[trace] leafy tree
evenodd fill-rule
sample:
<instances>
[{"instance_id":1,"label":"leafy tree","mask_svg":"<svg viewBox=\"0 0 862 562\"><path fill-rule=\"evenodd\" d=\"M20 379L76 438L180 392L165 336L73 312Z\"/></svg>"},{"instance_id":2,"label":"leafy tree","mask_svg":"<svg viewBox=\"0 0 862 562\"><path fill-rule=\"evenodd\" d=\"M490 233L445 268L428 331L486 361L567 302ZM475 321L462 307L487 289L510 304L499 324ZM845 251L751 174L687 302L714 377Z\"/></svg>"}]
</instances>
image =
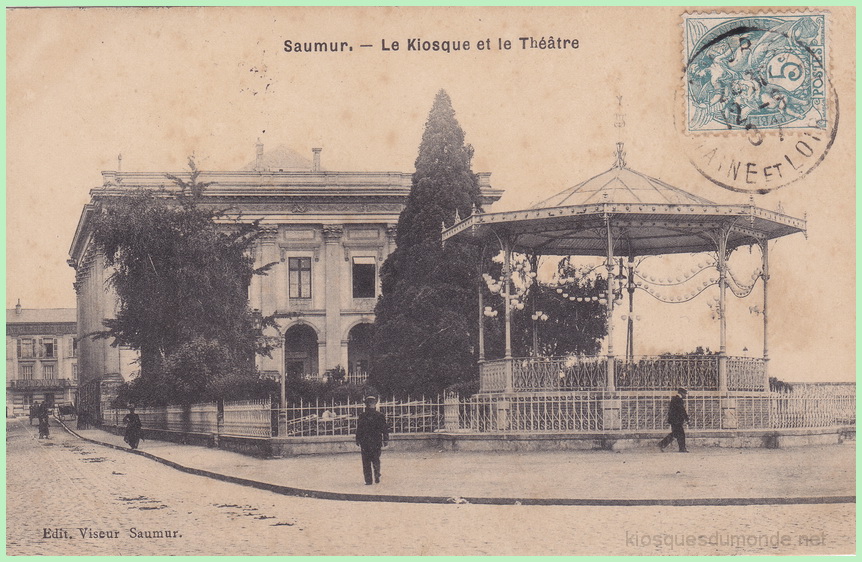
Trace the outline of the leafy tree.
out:
<instances>
[{"instance_id":1,"label":"leafy tree","mask_svg":"<svg viewBox=\"0 0 862 562\"><path fill-rule=\"evenodd\" d=\"M154 192L141 191L104 201L94 222L93 239L104 255L107 266L114 268L109 281L116 291L119 301L116 317L105 321L106 329L93 336L113 339L112 345L123 345L139 351L141 371L128 390L130 399L149 404L190 403L235 388L247 388L257 377L254 362L254 354L269 354L273 342L263 336L263 328L275 324L272 318L262 319L248 307L247 288L253 275L265 273L269 266L255 270L251 250L260 232L257 223L229 221L224 211L201 205L206 184L198 181L200 172L190 159L190 182L168 175L179 190Z\"/></svg>"},{"instance_id":2,"label":"leafy tree","mask_svg":"<svg viewBox=\"0 0 862 562\"><path fill-rule=\"evenodd\" d=\"M605 305L595 300L585 300L605 293L607 281L596 274L594 269L578 264L570 256L559 261L555 277L549 281L542 280L535 274L537 260L515 254L513 258L514 279L512 286L512 301L523 303L523 307L512 309L512 352L514 357L533 356L535 343L539 356L592 355L599 353L603 339L606 334ZM500 279L501 265L496 262L487 277L496 291L489 291L486 282L484 303L499 312L495 317L485 319L485 341L486 357L490 359L504 357L504 320L502 291L495 280ZM533 320L535 312L543 312L543 318Z\"/></svg>"},{"instance_id":3,"label":"leafy tree","mask_svg":"<svg viewBox=\"0 0 862 562\"><path fill-rule=\"evenodd\" d=\"M441 240L441 224L452 225L457 214L466 218L481 202L477 176L471 171L472 147L464 143L464 133L457 121L448 94L442 90L437 95L427 120L416 160L411 191L406 205L399 218L396 239L397 247L381 268L382 295L377 305L370 381L383 392L397 395L438 393L448 386L476 378L477 317L476 313L478 248L457 242L447 243L444 249Z\"/></svg>"}]
</instances>

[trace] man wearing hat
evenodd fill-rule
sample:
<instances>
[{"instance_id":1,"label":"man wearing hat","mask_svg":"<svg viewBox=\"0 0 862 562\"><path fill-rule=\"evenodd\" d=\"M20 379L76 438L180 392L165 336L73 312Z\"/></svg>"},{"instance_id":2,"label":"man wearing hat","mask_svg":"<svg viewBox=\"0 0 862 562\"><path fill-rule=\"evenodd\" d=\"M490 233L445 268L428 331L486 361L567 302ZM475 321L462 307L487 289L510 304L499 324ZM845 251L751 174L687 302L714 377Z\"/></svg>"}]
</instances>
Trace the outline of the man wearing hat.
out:
<instances>
[{"instance_id":1,"label":"man wearing hat","mask_svg":"<svg viewBox=\"0 0 862 562\"><path fill-rule=\"evenodd\" d=\"M382 447L388 446L389 432L385 416L375 408L377 401L375 396L369 396L364 399L365 409L359 416L356 433L356 444L360 446L365 484L380 483L380 457ZM373 482L372 481L372 468L373 470Z\"/></svg>"},{"instance_id":2,"label":"man wearing hat","mask_svg":"<svg viewBox=\"0 0 862 562\"><path fill-rule=\"evenodd\" d=\"M126 427L124 437L124 441L129 444L131 449L137 449L138 446L141 439L142 429L142 424L139 415L135 413L135 404L131 402L128 406L129 412L122 420Z\"/></svg>"},{"instance_id":3,"label":"man wearing hat","mask_svg":"<svg viewBox=\"0 0 862 562\"><path fill-rule=\"evenodd\" d=\"M672 398L670 402L668 416L668 422L671 426L671 433L669 434L660 441L659 446L662 451L676 438L681 453L687 453L685 441L685 433L683 425L688 422L688 416L684 404L684 400L687 395L688 390L682 387L677 390L677 395Z\"/></svg>"}]
</instances>

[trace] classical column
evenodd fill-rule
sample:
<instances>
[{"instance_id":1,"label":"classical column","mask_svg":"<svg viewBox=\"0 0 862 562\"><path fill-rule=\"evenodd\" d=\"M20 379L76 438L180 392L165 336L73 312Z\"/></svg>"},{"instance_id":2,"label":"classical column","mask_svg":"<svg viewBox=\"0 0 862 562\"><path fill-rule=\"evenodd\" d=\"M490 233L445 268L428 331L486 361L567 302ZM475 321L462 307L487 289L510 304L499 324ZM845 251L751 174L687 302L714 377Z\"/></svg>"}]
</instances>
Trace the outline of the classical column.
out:
<instances>
[{"instance_id":1,"label":"classical column","mask_svg":"<svg viewBox=\"0 0 862 562\"><path fill-rule=\"evenodd\" d=\"M633 361L634 352L633 337L633 323L634 319L633 296L635 291L634 270L634 258L630 255L628 259L627 283L626 286L628 293L629 300L627 326L626 349L626 361L630 362Z\"/></svg>"},{"instance_id":2,"label":"classical column","mask_svg":"<svg viewBox=\"0 0 862 562\"><path fill-rule=\"evenodd\" d=\"M769 278L768 255L768 238L764 238L760 241L760 245L762 256L762 271L761 275L763 282L763 305L762 309L763 323L763 344L764 378L765 390L769 390L768 362L769 358L768 349L768 282Z\"/></svg>"},{"instance_id":3,"label":"classical column","mask_svg":"<svg viewBox=\"0 0 862 562\"><path fill-rule=\"evenodd\" d=\"M279 366L280 398L279 407L283 409L287 407L286 400L286 368L285 363L286 361L284 339L282 338L281 344L278 348L277 356L279 357Z\"/></svg>"},{"instance_id":4,"label":"classical column","mask_svg":"<svg viewBox=\"0 0 862 562\"><path fill-rule=\"evenodd\" d=\"M506 382L506 392L514 392L513 379L513 364L511 342L511 297L510 293L511 277L511 254L512 256L511 242L508 237L504 239L504 260L503 269L505 320L505 360Z\"/></svg>"},{"instance_id":5,"label":"classical column","mask_svg":"<svg viewBox=\"0 0 862 562\"><path fill-rule=\"evenodd\" d=\"M385 228L386 250L386 256L384 256L384 259L394 251L396 247L397 225L388 224Z\"/></svg>"},{"instance_id":6,"label":"classical column","mask_svg":"<svg viewBox=\"0 0 862 562\"><path fill-rule=\"evenodd\" d=\"M485 358L484 335L484 305L483 288L484 281L481 277L478 284L478 304L479 314L478 337L478 344L479 348L478 353L479 353L478 360L480 364L484 362Z\"/></svg>"},{"instance_id":7,"label":"classical column","mask_svg":"<svg viewBox=\"0 0 862 562\"><path fill-rule=\"evenodd\" d=\"M341 239L343 235L343 227L339 225L325 225L322 230L325 246L325 317L326 321L325 334L325 357L321 358L323 365L318 365L318 370L323 371L338 365L341 357L341 332L340 327L341 305L341 279L344 265L343 254L341 250Z\"/></svg>"},{"instance_id":8,"label":"classical column","mask_svg":"<svg viewBox=\"0 0 862 562\"><path fill-rule=\"evenodd\" d=\"M727 240L729 231L726 227L719 230L718 245L718 261L717 265L719 274L719 311L720 333L719 360L719 390L726 393L728 389L726 362L726 340L727 336L726 315L727 268Z\"/></svg>"},{"instance_id":9,"label":"classical column","mask_svg":"<svg viewBox=\"0 0 862 562\"><path fill-rule=\"evenodd\" d=\"M279 292L278 276L253 276L253 280L258 286L258 293L259 301L251 308L257 308L265 315L269 314L278 308ZM278 226L262 226L260 240L259 267L269 263L280 261L279 251L276 244L278 231Z\"/></svg>"},{"instance_id":10,"label":"classical column","mask_svg":"<svg viewBox=\"0 0 862 562\"><path fill-rule=\"evenodd\" d=\"M613 237L611 227L610 215L606 213L605 218L607 237L607 260L606 264L607 274L607 286L606 295L607 307L606 322L607 344L607 371L606 390L611 392L615 391L615 363L613 341L613 322L614 296L613 291L614 275L613 270L614 266L613 257Z\"/></svg>"}]
</instances>

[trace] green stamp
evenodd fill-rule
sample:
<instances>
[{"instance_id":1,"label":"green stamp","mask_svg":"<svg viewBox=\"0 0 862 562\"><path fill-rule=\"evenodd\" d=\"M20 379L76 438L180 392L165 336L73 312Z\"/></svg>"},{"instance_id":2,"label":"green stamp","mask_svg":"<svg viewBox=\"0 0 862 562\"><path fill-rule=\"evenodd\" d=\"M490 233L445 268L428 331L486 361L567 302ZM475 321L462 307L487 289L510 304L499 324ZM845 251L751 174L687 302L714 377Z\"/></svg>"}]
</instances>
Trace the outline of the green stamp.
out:
<instances>
[{"instance_id":1,"label":"green stamp","mask_svg":"<svg viewBox=\"0 0 862 562\"><path fill-rule=\"evenodd\" d=\"M690 133L757 129L763 131L783 129L824 130L830 127L829 86L826 35L826 15L821 13L776 14L757 13L743 16L715 14L684 14L683 19L686 68L686 130Z\"/></svg>"}]
</instances>

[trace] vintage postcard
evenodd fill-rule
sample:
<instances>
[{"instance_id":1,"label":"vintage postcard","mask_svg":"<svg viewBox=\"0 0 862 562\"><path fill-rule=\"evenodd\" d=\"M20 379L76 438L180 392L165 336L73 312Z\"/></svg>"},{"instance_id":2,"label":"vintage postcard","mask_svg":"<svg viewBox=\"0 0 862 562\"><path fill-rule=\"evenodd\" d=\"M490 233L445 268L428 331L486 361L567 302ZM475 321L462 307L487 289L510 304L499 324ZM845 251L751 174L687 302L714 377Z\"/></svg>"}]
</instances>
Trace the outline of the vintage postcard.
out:
<instances>
[{"instance_id":1,"label":"vintage postcard","mask_svg":"<svg viewBox=\"0 0 862 562\"><path fill-rule=\"evenodd\" d=\"M814 555L855 553L856 8L557 7L204 7L6 8L6 555L205 555Z\"/></svg>"}]
</instances>

